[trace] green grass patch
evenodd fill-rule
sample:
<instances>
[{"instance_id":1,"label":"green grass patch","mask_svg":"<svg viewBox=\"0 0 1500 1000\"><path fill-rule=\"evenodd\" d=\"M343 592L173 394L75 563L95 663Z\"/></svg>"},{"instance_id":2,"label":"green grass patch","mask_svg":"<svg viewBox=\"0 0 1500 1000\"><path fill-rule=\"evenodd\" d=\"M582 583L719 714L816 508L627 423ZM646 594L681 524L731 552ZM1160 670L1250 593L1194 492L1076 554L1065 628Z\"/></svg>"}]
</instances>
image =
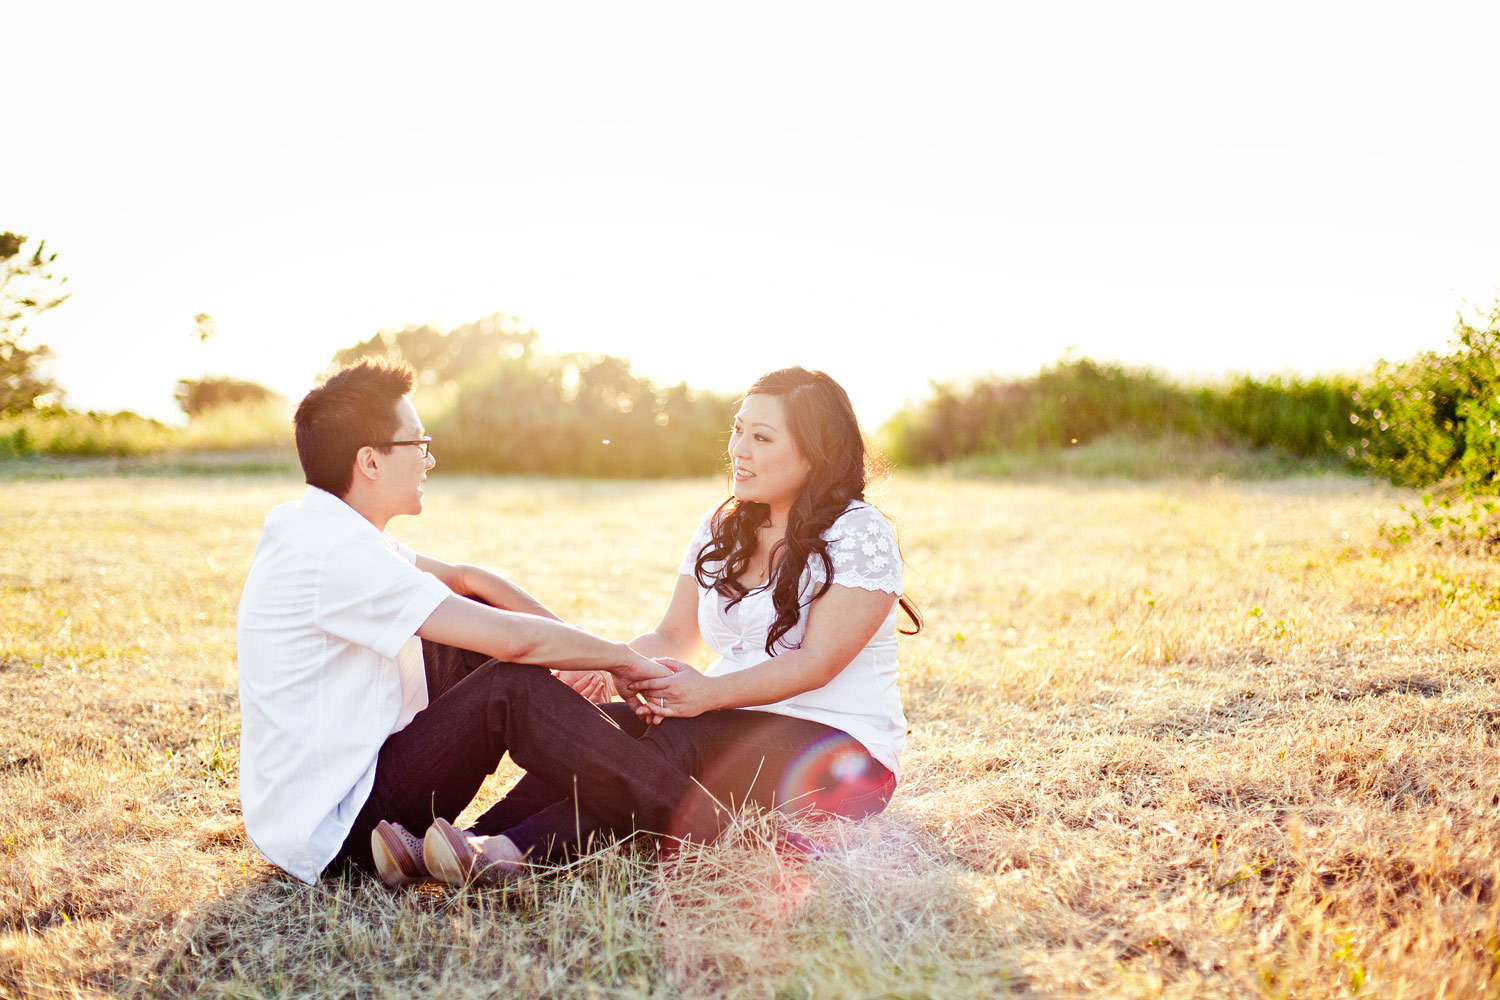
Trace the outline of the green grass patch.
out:
<instances>
[{"instance_id":1,"label":"green grass patch","mask_svg":"<svg viewBox=\"0 0 1500 1000\"><path fill-rule=\"evenodd\" d=\"M1345 462L1330 457L1305 458L1278 447L1256 448L1221 444L1216 441L1177 435L1141 440L1122 435L1114 435L1073 447L1007 451L974 456L951 463L951 471L961 476L1025 480L1064 477L1150 481L1170 479L1252 481L1277 480L1314 475L1354 475Z\"/></svg>"}]
</instances>

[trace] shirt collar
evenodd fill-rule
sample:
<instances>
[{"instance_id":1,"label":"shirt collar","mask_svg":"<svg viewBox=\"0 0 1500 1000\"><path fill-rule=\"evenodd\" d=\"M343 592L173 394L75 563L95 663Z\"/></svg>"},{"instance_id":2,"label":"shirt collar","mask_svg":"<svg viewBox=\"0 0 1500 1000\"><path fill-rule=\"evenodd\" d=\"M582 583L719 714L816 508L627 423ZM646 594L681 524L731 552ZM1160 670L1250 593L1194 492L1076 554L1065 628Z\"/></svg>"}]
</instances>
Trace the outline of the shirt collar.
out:
<instances>
[{"instance_id":1,"label":"shirt collar","mask_svg":"<svg viewBox=\"0 0 1500 1000\"><path fill-rule=\"evenodd\" d=\"M316 486L308 485L305 492L303 500L305 505L317 510L334 511L342 510L350 513L354 513L352 508L340 498Z\"/></svg>"},{"instance_id":2,"label":"shirt collar","mask_svg":"<svg viewBox=\"0 0 1500 1000\"><path fill-rule=\"evenodd\" d=\"M343 500L329 492L309 484L301 501L304 509L327 513L337 518L350 520L373 532L382 539L386 537L383 532L379 531L372 523Z\"/></svg>"}]
</instances>

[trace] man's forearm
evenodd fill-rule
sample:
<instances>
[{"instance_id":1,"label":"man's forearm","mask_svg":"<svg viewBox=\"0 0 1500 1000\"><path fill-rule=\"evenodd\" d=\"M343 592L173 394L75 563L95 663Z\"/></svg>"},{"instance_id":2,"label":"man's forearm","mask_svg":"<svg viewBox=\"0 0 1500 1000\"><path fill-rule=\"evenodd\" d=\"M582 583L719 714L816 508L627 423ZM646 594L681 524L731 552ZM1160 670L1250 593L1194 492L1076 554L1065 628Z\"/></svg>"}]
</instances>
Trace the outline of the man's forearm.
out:
<instances>
[{"instance_id":1,"label":"man's forearm","mask_svg":"<svg viewBox=\"0 0 1500 1000\"><path fill-rule=\"evenodd\" d=\"M562 620L541 602L518 586L490 571L472 565L460 564L455 567L458 572L457 586L452 588L461 595L478 598L498 609L557 620Z\"/></svg>"},{"instance_id":2,"label":"man's forearm","mask_svg":"<svg viewBox=\"0 0 1500 1000\"><path fill-rule=\"evenodd\" d=\"M677 637L655 630L638 636L627 643L630 647L643 655L651 658L668 657L690 663L698 659L703 649L703 644L696 634L691 637Z\"/></svg>"},{"instance_id":3,"label":"man's forearm","mask_svg":"<svg viewBox=\"0 0 1500 1000\"><path fill-rule=\"evenodd\" d=\"M633 652L624 643L612 642L548 619L489 607L455 595L444 600L416 632L422 639L483 653L504 661L535 664L563 670L603 670L635 677L664 675L670 671Z\"/></svg>"}]
</instances>

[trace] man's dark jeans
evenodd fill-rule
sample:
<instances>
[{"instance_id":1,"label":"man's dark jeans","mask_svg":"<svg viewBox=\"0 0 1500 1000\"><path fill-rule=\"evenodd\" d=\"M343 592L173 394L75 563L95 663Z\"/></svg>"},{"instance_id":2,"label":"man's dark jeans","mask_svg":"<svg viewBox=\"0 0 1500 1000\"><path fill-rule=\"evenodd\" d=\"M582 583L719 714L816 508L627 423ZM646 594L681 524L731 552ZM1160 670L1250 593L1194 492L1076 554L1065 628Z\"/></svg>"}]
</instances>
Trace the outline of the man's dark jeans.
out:
<instances>
[{"instance_id":1,"label":"man's dark jeans","mask_svg":"<svg viewBox=\"0 0 1500 1000\"><path fill-rule=\"evenodd\" d=\"M628 735L604 713L541 667L500 662L471 652L424 641L423 647L430 704L403 729L387 738L379 753L374 786L330 870L349 864L374 872L369 835L383 818L421 835L435 816L451 821L465 808L508 751L516 764L552 787L574 790L604 822L622 829L643 829L674 838L713 841L728 816L685 772L671 765L657 747ZM518 848L540 855L546 848L545 843L517 842Z\"/></svg>"},{"instance_id":2,"label":"man's dark jeans","mask_svg":"<svg viewBox=\"0 0 1500 1000\"><path fill-rule=\"evenodd\" d=\"M897 779L847 733L816 722L753 710L718 710L692 718L672 718L649 728L621 701L602 706L615 723L680 771L695 776L716 799L733 809L748 805L788 812L815 810L857 819L880 812L893 794ZM528 772L515 787L476 822L473 832L487 835L503 833L536 861L558 860L600 838L625 837L639 828L617 823L580 785L576 797L538 772Z\"/></svg>"}]
</instances>

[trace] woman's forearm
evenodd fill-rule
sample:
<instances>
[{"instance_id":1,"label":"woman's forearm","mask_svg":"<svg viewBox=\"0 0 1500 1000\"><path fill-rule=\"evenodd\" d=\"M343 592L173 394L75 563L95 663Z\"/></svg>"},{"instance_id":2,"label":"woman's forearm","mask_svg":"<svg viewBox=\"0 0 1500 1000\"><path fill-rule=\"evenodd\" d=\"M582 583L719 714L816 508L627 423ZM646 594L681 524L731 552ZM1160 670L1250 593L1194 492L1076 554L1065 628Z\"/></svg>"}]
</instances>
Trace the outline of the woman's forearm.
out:
<instances>
[{"instance_id":1,"label":"woman's forearm","mask_svg":"<svg viewBox=\"0 0 1500 1000\"><path fill-rule=\"evenodd\" d=\"M645 683L644 688L657 699L654 714L690 716L714 709L752 707L777 703L828 685L849 664L871 640L894 605L895 594L831 585L823 596L814 601L800 645L744 669L707 677L678 675Z\"/></svg>"},{"instance_id":2,"label":"woman's forearm","mask_svg":"<svg viewBox=\"0 0 1500 1000\"><path fill-rule=\"evenodd\" d=\"M800 650L792 650L742 670L704 678L710 685L710 698L714 708L742 708L774 704L825 686L846 666L847 662L833 662L805 654Z\"/></svg>"}]
</instances>

